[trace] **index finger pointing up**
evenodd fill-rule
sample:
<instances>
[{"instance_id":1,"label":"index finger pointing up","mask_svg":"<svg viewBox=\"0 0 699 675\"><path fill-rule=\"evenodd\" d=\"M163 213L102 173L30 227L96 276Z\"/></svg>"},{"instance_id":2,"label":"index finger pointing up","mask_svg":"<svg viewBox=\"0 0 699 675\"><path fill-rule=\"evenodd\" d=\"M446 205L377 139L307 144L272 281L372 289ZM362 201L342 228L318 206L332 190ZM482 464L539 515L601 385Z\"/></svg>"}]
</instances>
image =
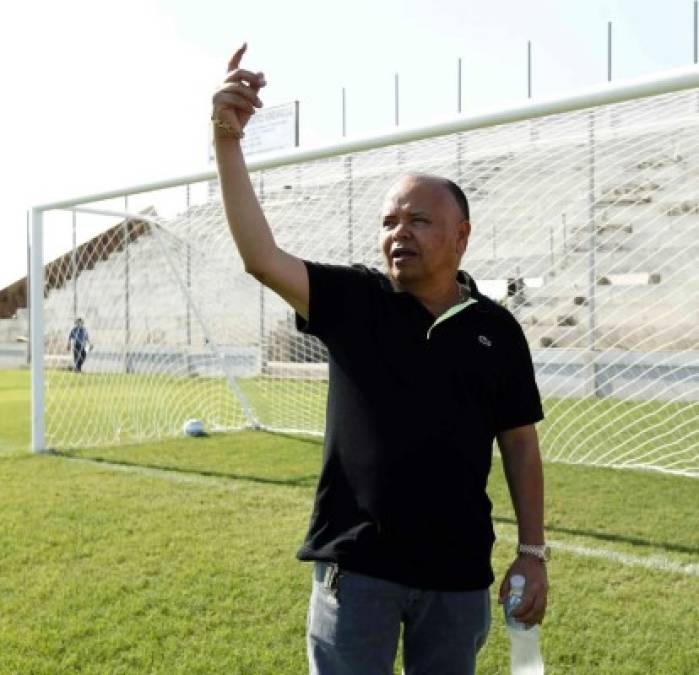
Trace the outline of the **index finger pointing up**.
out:
<instances>
[{"instance_id":1,"label":"index finger pointing up","mask_svg":"<svg viewBox=\"0 0 699 675\"><path fill-rule=\"evenodd\" d=\"M241 61L243 56L247 49L247 43L243 43L243 45L239 48L236 51L231 58L228 65L228 71L237 69Z\"/></svg>"}]
</instances>

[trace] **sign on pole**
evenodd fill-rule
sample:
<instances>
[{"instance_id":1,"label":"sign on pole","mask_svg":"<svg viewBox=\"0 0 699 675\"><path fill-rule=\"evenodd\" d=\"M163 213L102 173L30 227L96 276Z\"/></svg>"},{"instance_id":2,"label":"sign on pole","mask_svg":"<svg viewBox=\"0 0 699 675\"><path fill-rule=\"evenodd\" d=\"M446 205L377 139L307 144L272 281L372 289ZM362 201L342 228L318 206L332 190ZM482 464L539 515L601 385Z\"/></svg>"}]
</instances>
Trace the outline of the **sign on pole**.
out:
<instances>
[{"instance_id":1,"label":"sign on pole","mask_svg":"<svg viewBox=\"0 0 699 675\"><path fill-rule=\"evenodd\" d=\"M299 146L299 104L297 100L289 103L260 109L252 116L245 129L245 136L241 143L244 153L249 156L253 154L287 149Z\"/></svg>"},{"instance_id":2,"label":"sign on pole","mask_svg":"<svg viewBox=\"0 0 699 675\"><path fill-rule=\"evenodd\" d=\"M245 136L240 144L246 156L262 153L282 150L299 146L299 101L292 102L258 110L250 119L245 128ZM215 159L212 142L209 146L209 160L212 164Z\"/></svg>"}]
</instances>

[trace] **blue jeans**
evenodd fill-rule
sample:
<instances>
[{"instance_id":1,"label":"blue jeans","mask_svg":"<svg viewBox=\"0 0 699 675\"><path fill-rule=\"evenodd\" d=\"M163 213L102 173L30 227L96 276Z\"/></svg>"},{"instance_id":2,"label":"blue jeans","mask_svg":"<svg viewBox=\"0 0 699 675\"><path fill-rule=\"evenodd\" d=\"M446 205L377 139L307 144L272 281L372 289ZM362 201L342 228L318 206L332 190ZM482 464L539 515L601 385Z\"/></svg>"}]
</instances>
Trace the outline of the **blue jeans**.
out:
<instances>
[{"instance_id":1,"label":"blue jeans","mask_svg":"<svg viewBox=\"0 0 699 675\"><path fill-rule=\"evenodd\" d=\"M490 599L488 590L456 592L423 591L380 579L343 570L331 563L315 563L313 585L307 621L307 641L310 675L392 675L402 623L403 627L403 658L405 675L474 675L476 654L485 642L490 624Z\"/></svg>"}]
</instances>

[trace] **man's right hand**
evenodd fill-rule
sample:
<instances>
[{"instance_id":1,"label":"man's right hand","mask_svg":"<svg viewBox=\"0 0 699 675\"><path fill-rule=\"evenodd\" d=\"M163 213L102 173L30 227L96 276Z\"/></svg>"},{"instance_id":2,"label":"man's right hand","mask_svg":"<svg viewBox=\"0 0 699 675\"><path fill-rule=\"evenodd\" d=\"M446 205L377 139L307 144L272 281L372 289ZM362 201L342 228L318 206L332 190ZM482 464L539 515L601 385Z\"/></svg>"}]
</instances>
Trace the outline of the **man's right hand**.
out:
<instances>
[{"instance_id":1,"label":"man's right hand","mask_svg":"<svg viewBox=\"0 0 699 675\"><path fill-rule=\"evenodd\" d=\"M260 89L266 85L264 74L260 72L254 72L239 68L243 56L247 49L247 44L243 44L234 54L228 63L228 72L223 84L213 96L213 116L236 131L242 132L256 108L261 108L263 104L258 95Z\"/></svg>"}]
</instances>

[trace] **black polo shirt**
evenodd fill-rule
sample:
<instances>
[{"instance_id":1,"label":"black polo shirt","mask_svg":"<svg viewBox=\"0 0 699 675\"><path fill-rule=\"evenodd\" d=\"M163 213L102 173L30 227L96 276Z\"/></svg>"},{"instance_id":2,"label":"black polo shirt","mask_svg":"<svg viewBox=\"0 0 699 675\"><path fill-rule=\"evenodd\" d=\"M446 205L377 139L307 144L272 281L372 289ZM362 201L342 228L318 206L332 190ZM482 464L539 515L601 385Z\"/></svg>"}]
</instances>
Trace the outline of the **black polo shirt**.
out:
<instances>
[{"instance_id":1,"label":"black polo shirt","mask_svg":"<svg viewBox=\"0 0 699 675\"><path fill-rule=\"evenodd\" d=\"M435 323L435 317L408 292L395 292L387 276L363 266L343 267L306 262L310 286L308 322L297 316L297 328L322 340L329 350L329 385L323 463L308 535L298 555L301 560L332 561L349 570L423 589L448 590L484 589L494 581L490 560L494 537L486 486L491 464L493 440L497 431L534 423L544 418L529 350L520 326L508 311L479 293L473 281L460 272L460 281L469 285L471 298L455 315Z\"/></svg>"}]
</instances>

